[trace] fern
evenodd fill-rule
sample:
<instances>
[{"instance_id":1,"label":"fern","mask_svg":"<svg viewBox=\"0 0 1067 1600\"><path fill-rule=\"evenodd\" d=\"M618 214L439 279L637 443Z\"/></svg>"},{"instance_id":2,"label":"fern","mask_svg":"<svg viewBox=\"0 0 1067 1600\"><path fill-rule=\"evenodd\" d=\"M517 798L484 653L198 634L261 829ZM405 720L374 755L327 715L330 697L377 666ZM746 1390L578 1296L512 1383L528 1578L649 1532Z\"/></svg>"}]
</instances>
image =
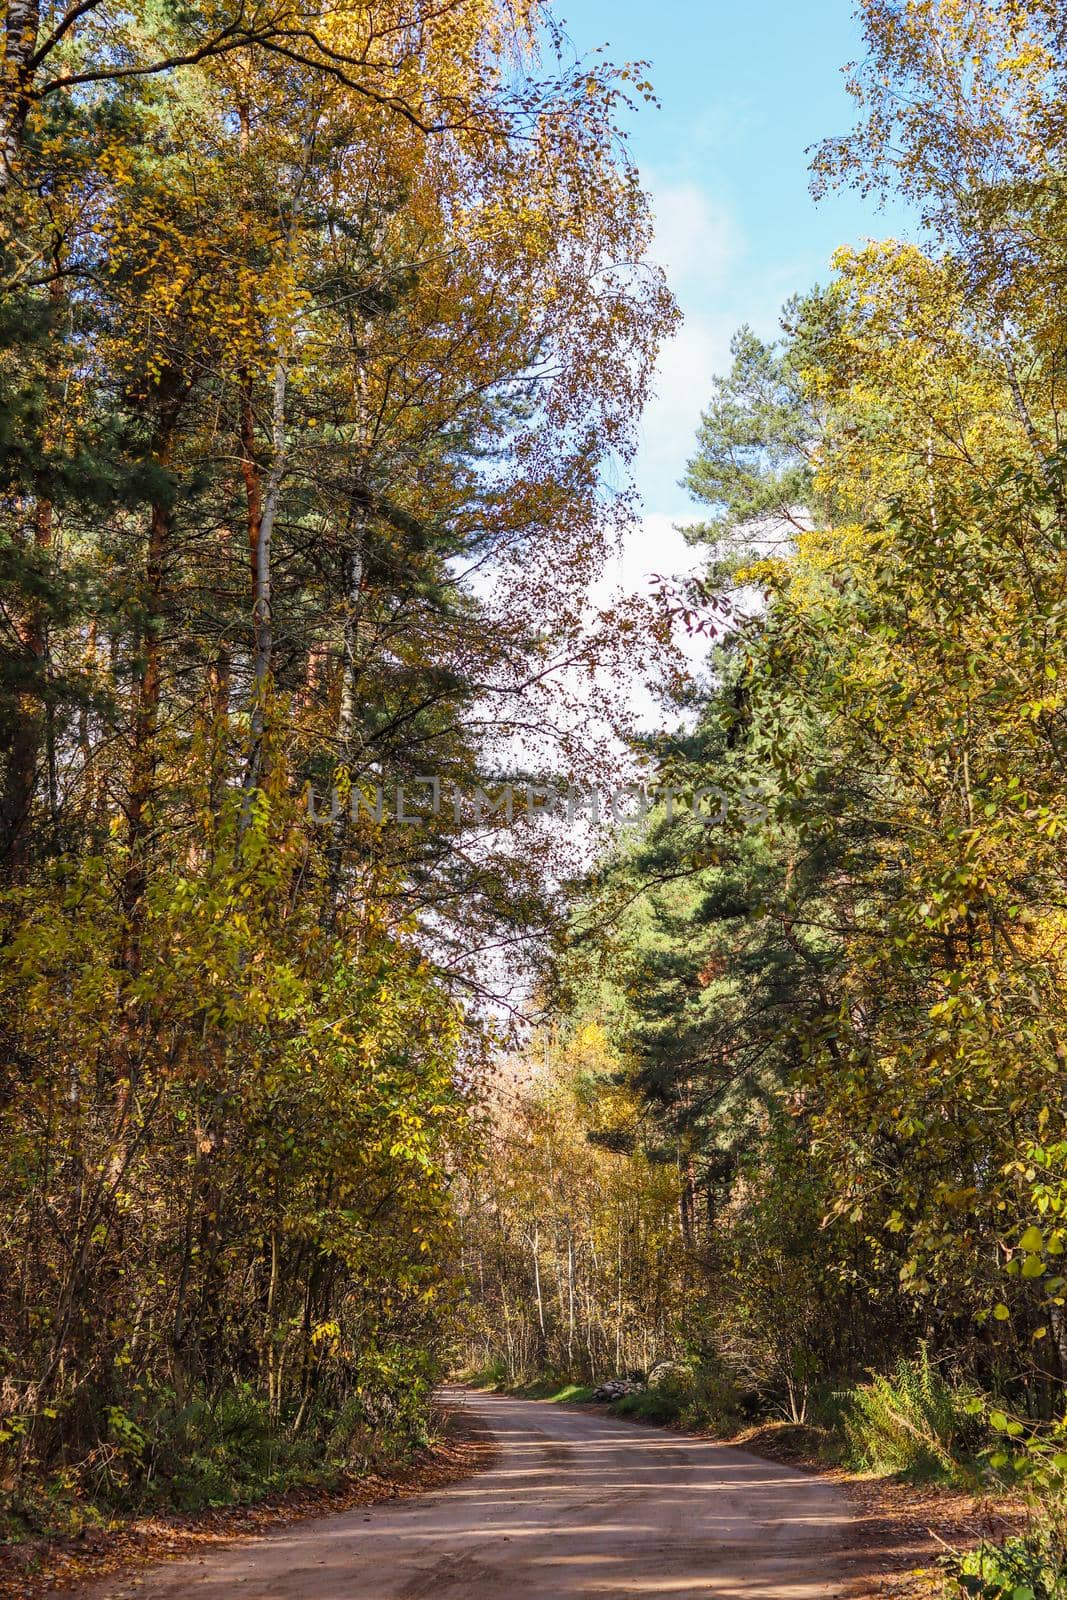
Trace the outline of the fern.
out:
<instances>
[{"instance_id":1,"label":"fern","mask_svg":"<svg viewBox=\"0 0 1067 1600\"><path fill-rule=\"evenodd\" d=\"M966 1408L971 1392L950 1385L931 1361L925 1345L915 1359L901 1361L891 1376L875 1375L870 1383L854 1390L844 1416L845 1433L858 1464L873 1470L924 1476L941 1473L951 1474L977 1444L977 1424Z\"/></svg>"}]
</instances>

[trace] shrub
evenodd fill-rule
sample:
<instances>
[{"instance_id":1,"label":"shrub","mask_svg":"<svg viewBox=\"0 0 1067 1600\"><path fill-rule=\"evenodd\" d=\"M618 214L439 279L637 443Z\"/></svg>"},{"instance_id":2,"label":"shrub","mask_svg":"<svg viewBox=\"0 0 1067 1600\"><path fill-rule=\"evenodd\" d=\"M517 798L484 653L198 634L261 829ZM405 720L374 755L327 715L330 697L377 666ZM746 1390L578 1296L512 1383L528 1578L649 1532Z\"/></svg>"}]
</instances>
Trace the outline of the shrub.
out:
<instances>
[{"instance_id":1,"label":"shrub","mask_svg":"<svg viewBox=\"0 0 1067 1600\"><path fill-rule=\"evenodd\" d=\"M629 1417L659 1425L665 1425L680 1420L681 1412L679 1400L664 1386L655 1390L641 1390L623 1396L611 1404L611 1410L616 1416Z\"/></svg>"},{"instance_id":2,"label":"shrub","mask_svg":"<svg viewBox=\"0 0 1067 1600\"><path fill-rule=\"evenodd\" d=\"M954 1560L951 1568L950 1593L962 1596L974 1596L981 1600L1063 1600L1067 1595L1067 1562L1062 1549L1056 1548L1053 1540L1037 1533L1008 1540L1002 1545L984 1544L974 1551Z\"/></svg>"},{"instance_id":3,"label":"shrub","mask_svg":"<svg viewBox=\"0 0 1067 1600\"><path fill-rule=\"evenodd\" d=\"M116 1484L101 1486L103 1499L129 1510L148 1504L187 1510L245 1500L302 1479L314 1448L310 1441L293 1441L272 1427L266 1403L248 1385L241 1385L223 1392L214 1402L199 1396L176 1410L164 1394L153 1416L145 1424L148 1445L136 1471L132 1471L124 1495Z\"/></svg>"},{"instance_id":4,"label":"shrub","mask_svg":"<svg viewBox=\"0 0 1067 1600\"><path fill-rule=\"evenodd\" d=\"M654 1387L625 1396L612 1405L615 1414L662 1425L676 1422L694 1430L728 1434L735 1430L740 1414L738 1391L728 1376L716 1367L705 1365L693 1369L673 1368L659 1377Z\"/></svg>"},{"instance_id":5,"label":"shrub","mask_svg":"<svg viewBox=\"0 0 1067 1600\"><path fill-rule=\"evenodd\" d=\"M482 1366L462 1371L459 1375L459 1381L476 1388L492 1389L504 1386L508 1380L508 1371L506 1362L501 1358L493 1358L485 1362Z\"/></svg>"},{"instance_id":6,"label":"shrub","mask_svg":"<svg viewBox=\"0 0 1067 1600\"><path fill-rule=\"evenodd\" d=\"M915 1359L901 1361L891 1376L875 1376L871 1382L854 1390L844 1410L844 1427L856 1465L878 1471L902 1473L920 1477L952 1473L977 1450L981 1426L967 1406L974 1393L948 1383L931 1362L925 1345Z\"/></svg>"}]
</instances>

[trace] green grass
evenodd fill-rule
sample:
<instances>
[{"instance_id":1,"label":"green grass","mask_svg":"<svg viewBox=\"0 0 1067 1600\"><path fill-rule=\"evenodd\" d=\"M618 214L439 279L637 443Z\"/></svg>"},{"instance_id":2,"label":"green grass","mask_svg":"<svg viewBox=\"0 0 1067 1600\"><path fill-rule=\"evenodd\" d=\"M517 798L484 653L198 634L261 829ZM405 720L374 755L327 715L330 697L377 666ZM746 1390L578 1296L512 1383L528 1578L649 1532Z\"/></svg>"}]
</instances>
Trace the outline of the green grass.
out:
<instances>
[{"instance_id":1,"label":"green grass","mask_svg":"<svg viewBox=\"0 0 1067 1600\"><path fill-rule=\"evenodd\" d=\"M682 1414L682 1407L676 1395L658 1390L644 1390L625 1395L610 1404L608 1408L613 1415L632 1418L644 1422L662 1425L678 1421Z\"/></svg>"},{"instance_id":2,"label":"green grass","mask_svg":"<svg viewBox=\"0 0 1067 1600\"><path fill-rule=\"evenodd\" d=\"M542 1377L523 1384L499 1386L506 1392L522 1398L543 1400L555 1403L580 1403L590 1400L593 1392L592 1387L553 1377Z\"/></svg>"},{"instance_id":3,"label":"green grass","mask_svg":"<svg viewBox=\"0 0 1067 1600\"><path fill-rule=\"evenodd\" d=\"M472 1387L513 1395L522 1398L544 1400L556 1403L582 1403L590 1400L594 1387L572 1381L557 1374L552 1375L544 1374L523 1382L509 1382L502 1363L493 1363L481 1369L460 1373L457 1380Z\"/></svg>"},{"instance_id":4,"label":"green grass","mask_svg":"<svg viewBox=\"0 0 1067 1600\"><path fill-rule=\"evenodd\" d=\"M556 1403L583 1403L591 1400L594 1390L591 1386L573 1383L566 1383L554 1393L544 1397Z\"/></svg>"}]
</instances>

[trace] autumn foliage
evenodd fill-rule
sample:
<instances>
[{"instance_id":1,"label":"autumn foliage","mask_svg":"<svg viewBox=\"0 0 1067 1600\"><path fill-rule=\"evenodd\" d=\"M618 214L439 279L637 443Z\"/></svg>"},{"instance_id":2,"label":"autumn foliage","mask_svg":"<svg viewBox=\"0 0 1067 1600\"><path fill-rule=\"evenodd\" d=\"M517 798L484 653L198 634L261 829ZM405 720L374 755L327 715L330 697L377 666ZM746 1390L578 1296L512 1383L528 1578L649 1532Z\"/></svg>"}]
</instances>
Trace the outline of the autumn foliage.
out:
<instances>
[{"instance_id":1,"label":"autumn foliage","mask_svg":"<svg viewBox=\"0 0 1067 1600\"><path fill-rule=\"evenodd\" d=\"M3 145L0 559L5 597L0 641L3 1109L0 1360L6 1490L32 1523L34 1483L123 1503L238 1494L327 1460L366 1461L419 1435L452 1287L449 1175L462 1160L483 1043L460 1006L479 985L478 951L543 903L537 851L444 836L436 821L403 830L349 799L381 777L470 771L520 717L536 725L538 687L579 627L582 594L627 503L597 487L603 461L626 461L670 297L644 258L647 206L613 125L616 101L648 92L638 72L566 64L538 7L466 1L328 9L75 5L65 14L10 0L0 104ZM311 821L308 788L344 795L342 816ZM266 1443L233 1464L241 1432Z\"/></svg>"}]
</instances>

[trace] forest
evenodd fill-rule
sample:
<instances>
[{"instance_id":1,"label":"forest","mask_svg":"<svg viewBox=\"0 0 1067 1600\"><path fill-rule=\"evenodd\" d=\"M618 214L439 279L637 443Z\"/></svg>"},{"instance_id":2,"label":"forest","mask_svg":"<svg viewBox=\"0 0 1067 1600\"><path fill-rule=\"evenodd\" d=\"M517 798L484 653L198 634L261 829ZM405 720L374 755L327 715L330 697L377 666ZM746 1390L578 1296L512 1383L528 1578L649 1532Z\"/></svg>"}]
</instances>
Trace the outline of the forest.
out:
<instances>
[{"instance_id":1,"label":"forest","mask_svg":"<svg viewBox=\"0 0 1067 1600\"><path fill-rule=\"evenodd\" d=\"M865 55L848 71L855 125L811 152L814 197L849 188L910 207L916 235L842 246L820 285L796 284L772 339L740 326L676 465L692 501L690 577L602 607L588 595L637 513L632 466L661 348L680 322L626 128L656 100L644 66L575 57L542 0L249 0L6 0L0 104L0 1532L15 1540L151 1507L190 1511L402 1460L431 1436L431 1394L445 1375L543 1395L625 1379L622 1412L730 1437L760 1418L804 1428L851 1468L965 1480L1030 1507L1009 1546L945 1571L943 1593L1039 1600L1067 1593L1067 18L1054 0L859 0ZM629 782L649 792L648 814L598 828L576 862L563 826L486 798L501 785ZM662 726L639 728L614 687L639 672L658 687Z\"/></svg>"}]
</instances>

